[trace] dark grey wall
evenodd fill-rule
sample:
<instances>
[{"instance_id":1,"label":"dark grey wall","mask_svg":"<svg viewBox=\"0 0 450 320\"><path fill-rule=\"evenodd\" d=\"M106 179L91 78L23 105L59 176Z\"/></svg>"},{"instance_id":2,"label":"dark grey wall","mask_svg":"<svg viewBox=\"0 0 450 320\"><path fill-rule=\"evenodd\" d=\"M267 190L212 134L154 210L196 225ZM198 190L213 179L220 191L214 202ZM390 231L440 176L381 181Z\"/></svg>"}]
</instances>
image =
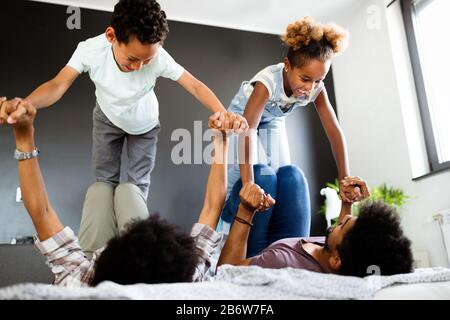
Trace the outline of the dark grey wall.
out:
<instances>
[{"instance_id":1,"label":"dark grey wall","mask_svg":"<svg viewBox=\"0 0 450 320\"><path fill-rule=\"evenodd\" d=\"M81 10L81 30L67 30L66 25L66 7L26 1L10 1L1 3L0 18L0 96L25 96L38 85L54 76L67 62L78 42L102 33L108 24L110 13L91 10ZM65 96L53 107L40 111L36 122L37 144L42 151L40 161L50 199L64 223L78 230L85 190L94 180L90 164L91 148L91 113L95 102L94 87L86 74L79 78ZM164 46L179 63L209 86L227 107L241 81L248 79L265 66L281 61L283 53L277 36L175 22L170 22L171 32ZM174 165L170 158L172 148L178 143L169 140L174 129L185 128L193 134L195 120L202 120L204 130L209 112L176 83L165 79L159 79L156 88L156 93L159 99L162 128L159 140L156 166L153 173L148 207L187 229L195 220L201 207L205 184L209 168L206 164ZM297 111L288 118L288 128L293 162L304 170L310 184L313 214L312 235L324 233L325 220L316 214L318 206L323 202L318 192L325 182L333 180L336 175L336 170L329 146L313 106ZM16 162L12 159L14 143L10 127L0 126L0 242L9 242L11 237L34 234L34 230L21 203L14 203L17 184ZM332 92L332 84L327 83L328 90Z\"/></svg>"},{"instance_id":2,"label":"dark grey wall","mask_svg":"<svg viewBox=\"0 0 450 320\"><path fill-rule=\"evenodd\" d=\"M54 276L51 271L45 263L45 258L33 244L18 245L0 244L0 287L3 287L20 283L30 282L41 283L45 283L49 284L53 282Z\"/></svg>"}]
</instances>

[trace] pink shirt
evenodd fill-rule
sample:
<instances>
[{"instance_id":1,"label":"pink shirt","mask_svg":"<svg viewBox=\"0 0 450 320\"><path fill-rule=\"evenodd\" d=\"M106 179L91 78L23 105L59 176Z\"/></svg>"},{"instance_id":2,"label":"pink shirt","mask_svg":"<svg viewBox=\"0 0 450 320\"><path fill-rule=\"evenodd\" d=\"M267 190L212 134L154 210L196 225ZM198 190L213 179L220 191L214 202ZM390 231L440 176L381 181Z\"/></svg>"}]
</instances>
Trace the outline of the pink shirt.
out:
<instances>
[{"instance_id":1,"label":"pink shirt","mask_svg":"<svg viewBox=\"0 0 450 320\"><path fill-rule=\"evenodd\" d=\"M311 271L324 273L324 271L316 259L307 252L303 247L303 243L311 242L323 246L325 241L325 237L311 237L307 238L301 237L303 238L288 238L279 240L273 243L258 255L251 258L250 265L254 265L266 268L274 268L274 269L290 267L294 268L305 269Z\"/></svg>"}]
</instances>

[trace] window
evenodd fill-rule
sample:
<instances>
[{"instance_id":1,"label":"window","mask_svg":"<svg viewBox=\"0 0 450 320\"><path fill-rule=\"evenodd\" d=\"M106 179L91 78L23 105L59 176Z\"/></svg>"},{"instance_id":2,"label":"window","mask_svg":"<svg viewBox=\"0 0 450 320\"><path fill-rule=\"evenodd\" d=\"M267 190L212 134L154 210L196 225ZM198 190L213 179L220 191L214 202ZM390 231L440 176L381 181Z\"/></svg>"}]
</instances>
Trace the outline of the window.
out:
<instances>
[{"instance_id":1,"label":"window","mask_svg":"<svg viewBox=\"0 0 450 320\"><path fill-rule=\"evenodd\" d=\"M450 43L448 20L450 13L450 0L401 0L402 10L415 81L426 145L431 172L439 171L450 167Z\"/></svg>"}]
</instances>

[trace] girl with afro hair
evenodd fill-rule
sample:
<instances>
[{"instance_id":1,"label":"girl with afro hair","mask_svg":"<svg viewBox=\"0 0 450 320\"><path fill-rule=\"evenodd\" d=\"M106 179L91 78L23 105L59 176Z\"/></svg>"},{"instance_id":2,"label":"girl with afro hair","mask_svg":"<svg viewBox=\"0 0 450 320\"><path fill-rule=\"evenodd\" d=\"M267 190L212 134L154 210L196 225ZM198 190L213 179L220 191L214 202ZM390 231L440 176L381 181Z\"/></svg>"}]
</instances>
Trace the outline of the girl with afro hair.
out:
<instances>
[{"instance_id":1,"label":"girl with afro hair","mask_svg":"<svg viewBox=\"0 0 450 320\"><path fill-rule=\"evenodd\" d=\"M246 119L250 128L249 134L240 136L238 156L229 172L227 201L222 212L220 227L225 233L233 221L234 214L237 210L236 205L230 198L231 191L235 183L241 178L243 186L246 182L254 181L254 174L252 164L264 162L275 170L279 168L290 164L289 146L285 126L285 117L295 109L314 103L324 129L330 142L337 166L339 181L349 174L348 158L345 139L327 94L323 81L329 70L333 58L343 52L346 46L348 35L345 30L334 24L319 24L309 17L305 17L287 26L286 32L281 38L287 48L287 53L283 62L268 66L261 70L250 80L242 83L238 92L232 100L228 111L243 115ZM271 209L264 214L257 215L249 237L248 254L256 254L268 244L261 240L260 235L267 232L271 215ZM256 159L256 131L264 148L266 159ZM352 197L340 191L341 198L345 201L352 202ZM308 233L301 236L307 236L309 232L309 221L308 226L299 228Z\"/></svg>"}]
</instances>

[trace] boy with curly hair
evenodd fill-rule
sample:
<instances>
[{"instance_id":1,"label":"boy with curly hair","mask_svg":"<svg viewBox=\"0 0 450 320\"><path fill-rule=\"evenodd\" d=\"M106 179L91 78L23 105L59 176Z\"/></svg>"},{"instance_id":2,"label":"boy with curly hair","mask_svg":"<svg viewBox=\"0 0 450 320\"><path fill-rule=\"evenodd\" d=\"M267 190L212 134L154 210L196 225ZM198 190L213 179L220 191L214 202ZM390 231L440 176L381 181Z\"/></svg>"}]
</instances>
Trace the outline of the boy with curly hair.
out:
<instances>
[{"instance_id":1,"label":"boy with curly hair","mask_svg":"<svg viewBox=\"0 0 450 320\"><path fill-rule=\"evenodd\" d=\"M143 198L147 199L150 182L150 175L155 163L158 134L160 130L158 104L154 89L156 79L160 77L168 78L177 82L212 112L225 111L224 107L212 91L176 62L163 47L163 43L169 31L165 13L155 0L121 0L115 5L111 21L104 34L80 42L68 63L54 78L40 86L24 99L14 99L4 103L4 107L18 109L8 117L8 122L13 123L26 111L21 106L24 100L39 109L50 106L58 101L81 73L87 72L95 85L97 102L93 112L93 136L92 159L96 180L116 186L120 180L121 155L124 141L127 140L128 168L128 182L136 185L141 189ZM232 121L238 122L234 128L244 129L246 125L242 118L231 115ZM0 116L0 123L7 121Z\"/></svg>"}]
</instances>

